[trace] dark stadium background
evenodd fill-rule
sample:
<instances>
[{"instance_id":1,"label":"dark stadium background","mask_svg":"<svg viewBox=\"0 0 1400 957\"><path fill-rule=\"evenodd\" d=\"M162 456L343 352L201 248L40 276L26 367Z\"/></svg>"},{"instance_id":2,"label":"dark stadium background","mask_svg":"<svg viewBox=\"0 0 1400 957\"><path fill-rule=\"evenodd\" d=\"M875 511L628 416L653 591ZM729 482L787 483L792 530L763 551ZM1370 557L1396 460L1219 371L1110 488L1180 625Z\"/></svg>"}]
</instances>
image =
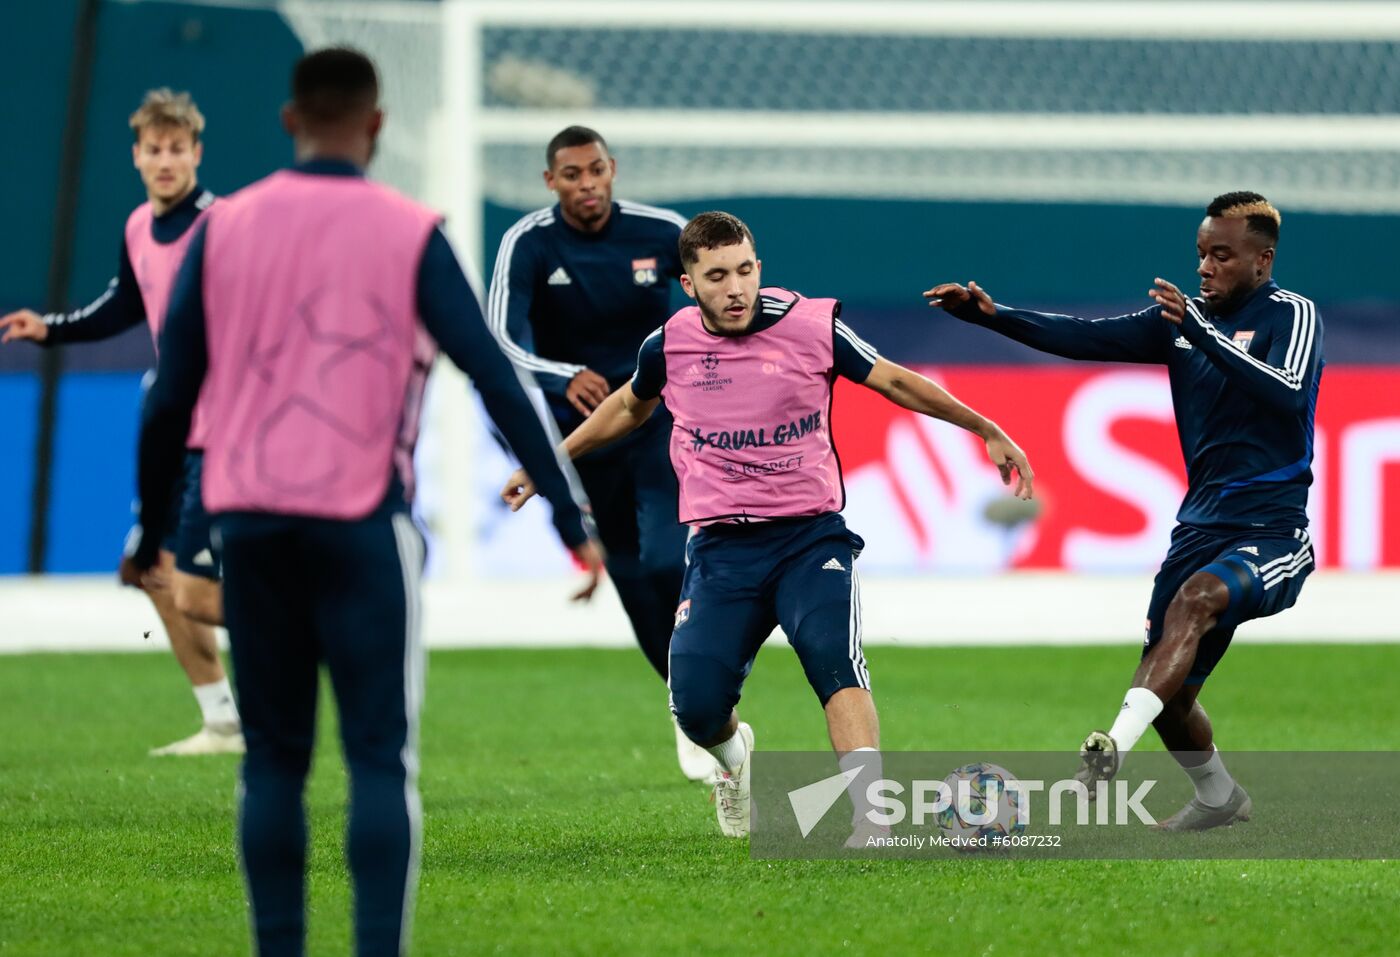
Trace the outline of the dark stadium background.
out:
<instances>
[{"instance_id":1,"label":"dark stadium background","mask_svg":"<svg viewBox=\"0 0 1400 957\"><path fill-rule=\"evenodd\" d=\"M201 181L220 194L230 192L288 161L290 147L276 120L290 66L302 47L275 11L217 9L198 5L99 3L81 150L70 279L61 303L47 296L78 2L25 4L4 39L9 78L0 94L6 133L0 309L78 307L98 295L115 270L120 231L129 210L144 198L130 163L126 117L146 89L164 85L191 91L210 121ZM934 280L976 278L1006 302L1101 315L1138 308L1153 276L1164 273L1181 284L1191 281L1197 207L956 203L715 197L712 203L676 203L684 213L720 204L739 212L754 226L768 274L799 290L841 295L848 320L890 357L903 362L1002 364L1054 361L955 323L931 321L917 294ZM109 343L66 350L57 384L48 507L37 515L33 491L42 388L41 351L23 344L0 349L0 454L9 494L0 498L0 574L29 570L33 522L44 522L43 572L110 571L128 520L140 378L153 359L143 327ZM1326 317L1328 365L1400 364L1400 335L1395 325L1400 296L1400 271L1393 266L1400 216L1291 213L1286 209L1278 273L1284 284L1316 298ZM521 211L488 206L485 245L488 252ZM627 143L613 142L622 166L617 193L626 197Z\"/></svg>"}]
</instances>

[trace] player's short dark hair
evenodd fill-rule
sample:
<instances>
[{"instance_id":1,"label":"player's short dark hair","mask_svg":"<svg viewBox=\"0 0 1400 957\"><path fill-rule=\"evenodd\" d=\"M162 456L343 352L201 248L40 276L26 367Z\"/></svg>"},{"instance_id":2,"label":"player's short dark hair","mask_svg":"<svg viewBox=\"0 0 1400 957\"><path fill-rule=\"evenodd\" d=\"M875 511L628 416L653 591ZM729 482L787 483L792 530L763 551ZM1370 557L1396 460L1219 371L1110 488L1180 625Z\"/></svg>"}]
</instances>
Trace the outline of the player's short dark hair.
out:
<instances>
[{"instance_id":1,"label":"player's short dark hair","mask_svg":"<svg viewBox=\"0 0 1400 957\"><path fill-rule=\"evenodd\" d=\"M547 168L553 170L556 156L560 150L597 143L602 147L605 154L609 152L608 146L603 136L594 129L578 125L574 125L566 128L555 135L549 142L546 149Z\"/></svg>"},{"instance_id":2,"label":"player's short dark hair","mask_svg":"<svg viewBox=\"0 0 1400 957\"><path fill-rule=\"evenodd\" d=\"M745 223L731 214L721 211L707 211L699 214L690 220L682 231L678 242L680 259L684 267L698 262L700 250L740 244L746 241L756 249L753 235Z\"/></svg>"},{"instance_id":3,"label":"player's short dark hair","mask_svg":"<svg viewBox=\"0 0 1400 957\"><path fill-rule=\"evenodd\" d=\"M295 65L292 78L292 101L296 110L312 122L336 123L375 108L378 102L379 82L375 65L367 55L351 47L337 46L322 49L306 54Z\"/></svg>"},{"instance_id":4,"label":"player's short dark hair","mask_svg":"<svg viewBox=\"0 0 1400 957\"><path fill-rule=\"evenodd\" d=\"M1281 214L1263 195L1250 191L1234 191L1217 196L1207 208L1206 215L1212 218L1245 218L1248 231L1267 239L1270 244L1277 244L1280 235Z\"/></svg>"}]
</instances>

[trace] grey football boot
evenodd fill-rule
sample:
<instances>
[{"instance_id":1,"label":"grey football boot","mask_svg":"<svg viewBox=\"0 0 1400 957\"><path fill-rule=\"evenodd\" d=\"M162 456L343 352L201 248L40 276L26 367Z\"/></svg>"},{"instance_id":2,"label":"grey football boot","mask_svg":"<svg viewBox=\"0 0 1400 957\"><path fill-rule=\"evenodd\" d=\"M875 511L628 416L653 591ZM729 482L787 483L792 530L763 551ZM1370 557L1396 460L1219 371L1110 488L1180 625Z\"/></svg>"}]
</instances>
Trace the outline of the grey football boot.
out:
<instances>
[{"instance_id":1,"label":"grey football boot","mask_svg":"<svg viewBox=\"0 0 1400 957\"><path fill-rule=\"evenodd\" d=\"M1247 793L1236 783L1227 802L1219 807L1208 807L1193 797L1184 808L1168 819L1156 825L1160 830L1176 832L1189 831L1200 831L1222 826L1227 826L1239 821L1248 821L1252 814L1252 801Z\"/></svg>"},{"instance_id":2,"label":"grey football boot","mask_svg":"<svg viewBox=\"0 0 1400 957\"><path fill-rule=\"evenodd\" d=\"M1096 800L1096 782L1111 780L1117 773L1121 766L1121 758L1116 744L1110 735L1103 731L1093 731L1086 738L1080 750L1081 764L1074 778L1088 789L1089 800Z\"/></svg>"}]
</instances>

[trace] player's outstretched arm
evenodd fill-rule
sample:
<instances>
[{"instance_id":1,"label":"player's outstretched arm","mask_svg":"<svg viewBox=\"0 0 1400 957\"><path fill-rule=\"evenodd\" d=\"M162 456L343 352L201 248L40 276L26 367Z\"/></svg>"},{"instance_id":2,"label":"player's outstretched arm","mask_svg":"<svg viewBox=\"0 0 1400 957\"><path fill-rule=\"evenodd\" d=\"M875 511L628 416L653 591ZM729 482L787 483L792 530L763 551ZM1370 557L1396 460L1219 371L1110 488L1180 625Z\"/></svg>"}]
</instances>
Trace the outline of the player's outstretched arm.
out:
<instances>
[{"instance_id":1,"label":"player's outstretched arm","mask_svg":"<svg viewBox=\"0 0 1400 957\"><path fill-rule=\"evenodd\" d=\"M636 396L630 383L626 383L607 397L589 417L565 439L560 448L562 453L572 460L619 439L646 423L659 403L659 398L644 400ZM526 469L519 469L511 475L501 493L502 498L514 512L519 510L537 491Z\"/></svg>"},{"instance_id":2,"label":"player's outstretched arm","mask_svg":"<svg viewBox=\"0 0 1400 957\"><path fill-rule=\"evenodd\" d=\"M1040 351L1072 359L1145 363L1161 363L1168 361L1173 336L1167 333L1160 318L1161 306L1154 306L1141 312L1111 318L1091 319L1012 308L996 304L986 290L973 281L965 287L956 283L940 283L922 294L931 306L938 307L961 320L990 329Z\"/></svg>"},{"instance_id":3,"label":"player's outstretched arm","mask_svg":"<svg viewBox=\"0 0 1400 957\"><path fill-rule=\"evenodd\" d=\"M927 416L949 422L975 434L985 442L989 458L998 469L1004 484L1010 485L1014 472L1016 478L1015 495L1023 500L1033 497L1033 472L1025 454L997 424L965 405L937 384L915 372L883 358L879 358L862 384L900 406Z\"/></svg>"},{"instance_id":4,"label":"player's outstretched arm","mask_svg":"<svg viewBox=\"0 0 1400 957\"><path fill-rule=\"evenodd\" d=\"M145 321L144 303L123 241L118 274L98 298L86 306L71 312L40 315L32 310L22 309L0 317L0 343L24 340L47 346L77 342L96 341L112 337Z\"/></svg>"}]
</instances>

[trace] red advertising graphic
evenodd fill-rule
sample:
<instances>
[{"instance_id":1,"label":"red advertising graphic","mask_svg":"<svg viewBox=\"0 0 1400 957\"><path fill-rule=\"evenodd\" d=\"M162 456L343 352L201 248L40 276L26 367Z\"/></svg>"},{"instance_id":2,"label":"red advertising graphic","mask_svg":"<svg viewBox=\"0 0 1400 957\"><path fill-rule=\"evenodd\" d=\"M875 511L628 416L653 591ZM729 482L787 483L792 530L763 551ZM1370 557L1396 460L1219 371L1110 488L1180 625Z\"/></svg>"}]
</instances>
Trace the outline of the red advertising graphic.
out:
<instances>
[{"instance_id":1,"label":"red advertising graphic","mask_svg":"<svg viewBox=\"0 0 1400 957\"><path fill-rule=\"evenodd\" d=\"M1164 369L1111 366L1091 367L920 367L968 404L997 420L1030 455L1043 508L1039 517L1012 527L989 520L987 507L1007 496L979 441L963 431L900 409L870 391L841 380L832 418L848 491L847 520L869 543L862 568L895 573L929 571L983 572L1015 567L1102 572L1139 572L1154 569L1165 553L1174 516L1185 489L1185 473L1175 429L1168 382ZM1352 366L1325 370L1318 403L1310 525L1320 566L1360 570L1400 566L1400 368Z\"/></svg>"}]
</instances>

